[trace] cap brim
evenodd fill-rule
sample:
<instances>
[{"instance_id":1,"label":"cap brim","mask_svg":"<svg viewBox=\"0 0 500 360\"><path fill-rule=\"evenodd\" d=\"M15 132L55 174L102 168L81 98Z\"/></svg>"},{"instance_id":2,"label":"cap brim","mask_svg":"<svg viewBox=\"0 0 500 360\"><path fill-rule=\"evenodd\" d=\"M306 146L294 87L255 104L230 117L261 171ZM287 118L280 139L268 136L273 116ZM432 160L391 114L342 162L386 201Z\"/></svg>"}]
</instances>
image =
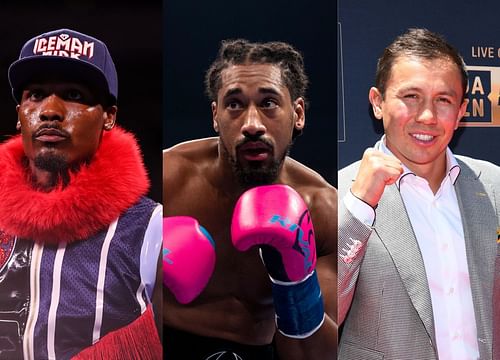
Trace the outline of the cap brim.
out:
<instances>
[{"instance_id":1,"label":"cap brim","mask_svg":"<svg viewBox=\"0 0 500 360\"><path fill-rule=\"evenodd\" d=\"M108 95L115 101L115 97L110 93L108 84L104 75L101 70L92 64L74 58L55 56L35 56L21 59L16 61L9 67L8 74L9 82L12 88L12 94L17 103L21 102L23 88L31 82L43 79L47 80L54 76L59 80L63 79L69 81L82 82L98 89L102 89L103 93Z\"/></svg>"}]
</instances>

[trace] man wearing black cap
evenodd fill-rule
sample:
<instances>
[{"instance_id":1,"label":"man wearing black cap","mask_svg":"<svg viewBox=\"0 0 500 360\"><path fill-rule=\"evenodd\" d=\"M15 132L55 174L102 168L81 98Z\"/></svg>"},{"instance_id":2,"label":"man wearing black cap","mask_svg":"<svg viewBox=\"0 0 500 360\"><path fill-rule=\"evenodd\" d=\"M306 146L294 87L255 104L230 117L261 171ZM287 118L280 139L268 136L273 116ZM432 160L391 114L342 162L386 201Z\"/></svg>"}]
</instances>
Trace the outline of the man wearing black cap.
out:
<instances>
[{"instance_id":1,"label":"man wearing black cap","mask_svg":"<svg viewBox=\"0 0 500 360\"><path fill-rule=\"evenodd\" d=\"M150 185L138 145L133 135L115 126L117 93L117 75L112 59L105 44L90 36L65 28L40 35L28 41L22 49L19 59L10 66L8 74L18 113L17 129L22 133L0 145L0 252L0 358L17 359L118 358L161 359L161 346L154 322L152 302L160 293L155 291L158 258L161 244L161 206L144 196Z\"/></svg>"}]
</instances>

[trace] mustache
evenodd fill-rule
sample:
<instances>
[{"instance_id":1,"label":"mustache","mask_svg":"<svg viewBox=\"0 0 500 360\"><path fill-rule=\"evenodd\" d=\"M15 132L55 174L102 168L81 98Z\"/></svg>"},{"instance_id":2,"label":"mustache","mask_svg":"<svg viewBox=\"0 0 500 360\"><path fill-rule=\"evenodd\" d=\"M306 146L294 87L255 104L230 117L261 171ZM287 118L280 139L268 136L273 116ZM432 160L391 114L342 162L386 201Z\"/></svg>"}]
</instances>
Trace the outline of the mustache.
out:
<instances>
[{"instance_id":1,"label":"mustache","mask_svg":"<svg viewBox=\"0 0 500 360\"><path fill-rule=\"evenodd\" d=\"M58 124L52 123L45 123L47 124L43 124L33 133L32 138L34 139L39 136L49 131L58 135L70 138L70 134L65 130L61 128Z\"/></svg>"},{"instance_id":2,"label":"mustache","mask_svg":"<svg viewBox=\"0 0 500 360\"><path fill-rule=\"evenodd\" d=\"M263 144L271 150L274 150L274 146L271 141L266 138L259 135L251 136L253 135L245 135L245 137L236 143L236 147L235 145L236 150L237 150L242 146L248 143L252 143L259 142Z\"/></svg>"}]
</instances>

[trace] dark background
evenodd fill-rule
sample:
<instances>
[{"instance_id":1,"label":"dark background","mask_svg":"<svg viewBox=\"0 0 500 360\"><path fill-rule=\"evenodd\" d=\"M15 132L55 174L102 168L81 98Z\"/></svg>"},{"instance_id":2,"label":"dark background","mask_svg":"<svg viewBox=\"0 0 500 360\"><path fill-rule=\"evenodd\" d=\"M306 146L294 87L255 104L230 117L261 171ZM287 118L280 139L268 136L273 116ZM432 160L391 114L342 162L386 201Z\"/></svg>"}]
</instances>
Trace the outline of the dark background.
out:
<instances>
[{"instance_id":1,"label":"dark background","mask_svg":"<svg viewBox=\"0 0 500 360\"><path fill-rule=\"evenodd\" d=\"M415 2L392 0L387 0L382 3L368 0L337 0L339 8L338 13L341 28L339 41L342 45L338 62L339 70L343 70L343 76L339 76L338 88L339 114L339 169L362 157L364 149L373 145L381 137L382 131L381 122L372 120L367 91L374 85L377 60L386 46L409 27L424 27L441 34L461 53L467 66L486 66L500 69L500 58L484 59L472 57L472 46L490 46L496 49L500 48L500 23L498 15L500 6L497 0L485 0L480 2L466 1L457 2L450 0L441 1L429 0L420 0ZM483 159L499 164L498 146L500 127L459 127L450 146L455 153ZM497 100L499 94L494 94Z\"/></svg>"},{"instance_id":2,"label":"dark background","mask_svg":"<svg viewBox=\"0 0 500 360\"><path fill-rule=\"evenodd\" d=\"M286 41L303 53L307 75L311 79L307 96L310 105L306 112L306 126L303 135L297 139L291 151L292 157L320 173L326 180L335 185L337 177L336 127L336 26L336 1L322 0L311 2L288 0L238 2L222 1L198 1L164 0L164 111L163 144L165 148L182 141L217 135L212 128L212 118L209 101L204 91L204 75L217 53L221 40L231 38L245 38L251 41Z\"/></svg>"},{"instance_id":3,"label":"dark background","mask_svg":"<svg viewBox=\"0 0 500 360\"><path fill-rule=\"evenodd\" d=\"M161 168L162 90L162 6L161 1L135 3L123 1L67 1L54 1L26 2L0 3L0 117L0 142L16 133L17 114L15 110L16 102L12 99L7 77L8 66L17 59L22 45L31 38L42 33L64 27L88 34L101 40L108 46L117 70L119 87L117 124L136 134L143 152L145 163L152 181L152 185L149 196L157 201L161 201Z\"/></svg>"},{"instance_id":4,"label":"dark background","mask_svg":"<svg viewBox=\"0 0 500 360\"><path fill-rule=\"evenodd\" d=\"M310 84L307 94L309 106L306 112L306 127L303 136L298 138L291 152L291 156L317 171L331 183L336 185L337 156L335 140L337 136L336 113L336 33L335 29L336 5L335 1L319 0L310 5L298 0L257 1L242 3L225 1L201 2L170 0L146 2L65 0L61 1L0 3L0 39L2 46L0 53L0 114L3 119L0 123L0 142L16 133L15 126L17 117L7 78L7 68L17 57L24 42L36 35L58 28L66 27L94 36L105 42L111 53L117 69L119 82L118 114L117 123L137 135L152 182L150 196L161 202L161 149L185 140L216 135L212 129L210 103L204 92L204 73L214 58L222 39L243 37L253 41L279 40L289 42L303 53Z\"/></svg>"}]
</instances>

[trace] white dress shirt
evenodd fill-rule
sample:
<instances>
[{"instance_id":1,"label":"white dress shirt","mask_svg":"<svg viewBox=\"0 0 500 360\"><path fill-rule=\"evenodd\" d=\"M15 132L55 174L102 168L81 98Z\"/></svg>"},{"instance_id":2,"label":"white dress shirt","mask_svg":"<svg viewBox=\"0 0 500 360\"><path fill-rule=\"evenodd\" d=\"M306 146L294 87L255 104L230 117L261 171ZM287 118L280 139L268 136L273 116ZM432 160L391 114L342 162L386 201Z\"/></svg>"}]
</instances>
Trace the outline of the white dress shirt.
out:
<instances>
[{"instance_id":1,"label":"white dress shirt","mask_svg":"<svg viewBox=\"0 0 500 360\"><path fill-rule=\"evenodd\" d=\"M438 191L434 195L426 179L417 176L404 166L404 171L396 183L404 203L422 255L431 296L438 354L440 360L473 360L479 358L479 353L476 330L476 323L469 277L462 221L454 186L456 180L460 173L460 169L450 149L446 149L447 165L446 174ZM374 223L375 213L370 206L348 192L344 200L347 209L358 219L370 227ZM376 149L393 156L385 144L384 136Z\"/></svg>"}]
</instances>

